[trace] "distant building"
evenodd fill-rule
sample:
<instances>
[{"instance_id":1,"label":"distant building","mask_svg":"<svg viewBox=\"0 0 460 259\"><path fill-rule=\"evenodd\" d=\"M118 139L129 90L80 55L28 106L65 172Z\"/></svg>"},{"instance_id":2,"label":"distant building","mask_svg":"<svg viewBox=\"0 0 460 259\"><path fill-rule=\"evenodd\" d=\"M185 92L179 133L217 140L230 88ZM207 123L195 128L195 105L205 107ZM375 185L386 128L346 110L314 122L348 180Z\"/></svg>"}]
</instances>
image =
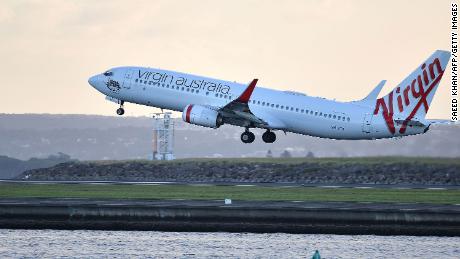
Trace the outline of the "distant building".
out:
<instances>
[{"instance_id":1,"label":"distant building","mask_svg":"<svg viewBox=\"0 0 460 259\"><path fill-rule=\"evenodd\" d=\"M154 121L154 125L152 145L153 150L152 157L153 160L174 160L174 121L171 117L171 112L166 112L164 113L155 113L153 117Z\"/></svg>"},{"instance_id":2,"label":"distant building","mask_svg":"<svg viewBox=\"0 0 460 259\"><path fill-rule=\"evenodd\" d=\"M268 150L266 156L268 158L273 158L273 155L271 150Z\"/></svg>"},{"instance_id":3,"label":"distant building","mask_svg":"<svg viewBox=\"0 0 460 259\"><path fill-rule=\"evenodd\" d=\"M286 150L283 151L280 155L281 158L291 158L292 156L290 152L286 149Z\"/></svg>"}]
</instances>

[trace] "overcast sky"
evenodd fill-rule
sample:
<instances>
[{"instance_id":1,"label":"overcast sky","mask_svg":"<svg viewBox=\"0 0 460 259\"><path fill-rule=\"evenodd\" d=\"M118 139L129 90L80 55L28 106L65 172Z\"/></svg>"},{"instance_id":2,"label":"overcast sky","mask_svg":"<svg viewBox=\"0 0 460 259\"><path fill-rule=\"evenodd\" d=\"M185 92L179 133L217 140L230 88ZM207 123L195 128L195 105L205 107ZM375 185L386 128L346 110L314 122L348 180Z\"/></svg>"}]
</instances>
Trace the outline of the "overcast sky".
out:
<instances>
[{"instance_id":1,"label":"overcast sky","mask_svg":"<svg viewBox=\"0 0 460 259\"><path fill-rule=\"evenodd\" d=\"M271 88L304 92L309 95L347 101L363 98L382 79L389 80L381 94L386 94L436 49L449 50L450 34L450 1L400 1L319 1L251 1L245 0L211 1L92 1L38 1L2 0L0 4L0 87L2 96L0 113L69 113L114 115L116 104L105 101L101 94L87 84L88 77L114 66L133 65L157 67L239 82L248 82L257 77L260 85ZM446 73L431 105L428 118L449 118L450 74ZM147 115L155 110L152 108L129 104L126 108L127 115Z\"/></svg>"}]
</instances>

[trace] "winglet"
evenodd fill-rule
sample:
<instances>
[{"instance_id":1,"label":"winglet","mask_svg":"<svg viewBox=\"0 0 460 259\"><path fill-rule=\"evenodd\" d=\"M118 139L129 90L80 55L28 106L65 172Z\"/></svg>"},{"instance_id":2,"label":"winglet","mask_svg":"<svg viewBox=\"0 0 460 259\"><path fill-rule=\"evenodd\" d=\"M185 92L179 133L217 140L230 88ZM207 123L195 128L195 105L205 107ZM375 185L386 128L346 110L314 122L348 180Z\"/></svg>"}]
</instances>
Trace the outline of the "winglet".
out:
<instances>
[{"instance_id":1,"label":"winglet","mask_svg":"<svg viewBox=\"0 0 460 259\"><path fill-rule=\"evenodd\" d=\"M375 101L377 98L383 87L386 82L386 80L382 80L365 98L360 101Z\"/></svg>"},{"instance_id":2,"label":"winglet","mask_svg":"<svg viewBox=\"0 0 460 259\"><path fill-rule=\"evenodd\" d=\"M236 101L243 103L248 103L249 100L258 81L258 79L253 79L253 80L244 91Z\"/></svg>"}]
</instances>

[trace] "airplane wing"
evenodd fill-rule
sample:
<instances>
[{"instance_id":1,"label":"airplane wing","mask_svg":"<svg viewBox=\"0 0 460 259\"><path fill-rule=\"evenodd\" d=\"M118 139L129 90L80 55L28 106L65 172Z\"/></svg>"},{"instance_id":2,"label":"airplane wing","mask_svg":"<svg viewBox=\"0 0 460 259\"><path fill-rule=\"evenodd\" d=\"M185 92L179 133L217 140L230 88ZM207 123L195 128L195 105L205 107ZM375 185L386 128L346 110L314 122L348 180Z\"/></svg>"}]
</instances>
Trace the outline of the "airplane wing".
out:
<instances>
[{"instance_id":1,"label":"airplane wing","mask_svg":"<svg viewBox=\"0 0 460 259\"><path fill-rule=\"evenodd\" d=\"M227 123L240 126L247 127L255 126L264 128L268 128L269 124L265 121L259 118L252 113L249 107L248 103L251 96L256 86L258 79L253 79L251 83L248 86L238 98L230 102L218 110L223 117L224 123Z\"/></svg>"},{"instance_id":2,"label":"airplane wing","mask_svg":"<svg viewBox=\"0 0 460 259\"><path fill-rule=\"evenodd\" d=\"M378 97L378 96L386 82L386 80L382 80L366 97L360 100L350 102L352 103L359 104L357 105L371 106L375 105L375 102Z\"/></svg>"},{"instance_id":3,"label":"airplane wing","mask_svg":"<svg viewBox=\"0 0 460 259\"><path fill-rule=\"evenodd\" d=\"M382 80L366 97L361 100L362 101L375 101L378 97L378 96L386 82L386 80Z\"/></svg>"}]
</instances>

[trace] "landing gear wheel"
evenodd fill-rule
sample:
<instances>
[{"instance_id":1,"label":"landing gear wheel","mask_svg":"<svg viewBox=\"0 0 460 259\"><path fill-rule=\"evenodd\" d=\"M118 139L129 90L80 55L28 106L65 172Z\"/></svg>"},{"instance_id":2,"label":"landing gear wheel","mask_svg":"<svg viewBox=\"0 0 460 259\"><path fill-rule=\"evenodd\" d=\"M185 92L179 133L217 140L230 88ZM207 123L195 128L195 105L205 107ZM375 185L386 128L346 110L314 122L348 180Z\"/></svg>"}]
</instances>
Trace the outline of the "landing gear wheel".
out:
<instances>
[{"instance_id":1,"label":"landing gear wheel","mask_svg":"<svg viewBox=\"0 0 460 259\"><path fill-rule=\"evenodd\" d=\"M241 141L244 143L251 143L255 140L255 136L252 132L248 131L246 131L241 134Z\"/></svg>"},{"instance_id":2,"label":"landing gear wheel","mask_svg":"<svg viewBox=\"0 0 460 259\"><path fill-rule=\"evenodd\" d=\"M124 114L125 111L124 110L122 107L118 108L116 111L117 115L121 115L120 116Z\"/></svg>"},{"instance_id":3,"label":"landing gear wheel","mask_svg":"<svg viewBox=\"0 0 460 259\"><path fill-rule=\"evenodd\" d=\"M124 101L120 100L119 102L120 106L116 111L117 115L121 115L120 116L124 114L124 112L125 112L123 107L124 103Z\"/></svg>"},{"instance_id":4,"label":"landing gear wheel","mask_svg":"<svg viewBox=\"0 0 460 259\"><path fill-rule=\"evenodd\" d=\"M271 143L275 142L276 138L276 134L275 133L268 130L267 131L263 133L262 138L265 143Z\"/></svg>"}]
</instances>

